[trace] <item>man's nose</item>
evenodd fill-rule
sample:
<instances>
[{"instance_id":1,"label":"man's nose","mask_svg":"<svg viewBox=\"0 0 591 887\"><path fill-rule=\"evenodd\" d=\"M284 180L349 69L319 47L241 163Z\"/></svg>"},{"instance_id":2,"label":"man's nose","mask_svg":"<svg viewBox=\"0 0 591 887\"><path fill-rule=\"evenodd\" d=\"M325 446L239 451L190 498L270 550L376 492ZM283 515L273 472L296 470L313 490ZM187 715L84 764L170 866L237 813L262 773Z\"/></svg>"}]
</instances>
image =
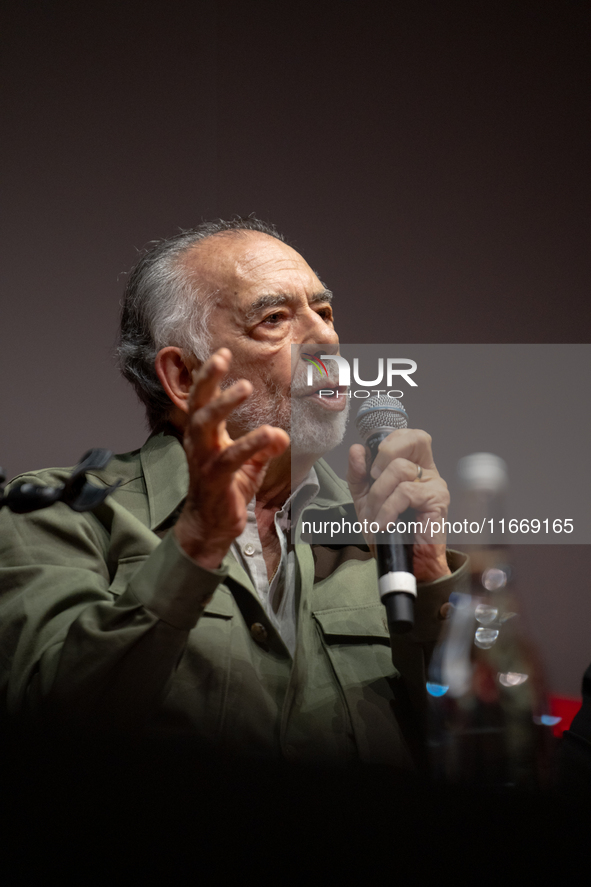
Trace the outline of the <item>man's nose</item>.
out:
<instances>
[{"instance_id":1,"label":"man's nose","mask_svg":"<svg viewBox=\"0 0 591 887\"><path fill-rule=\"evenodd\" d=\"M324 319L315 311L311 309L311 316L305 331L305 338L303 344L317 344L326 346L326 349L332 348L332 352L336 352L339 341L338 335L332 326L326 323Z\"/></svg>"}]
</instances>

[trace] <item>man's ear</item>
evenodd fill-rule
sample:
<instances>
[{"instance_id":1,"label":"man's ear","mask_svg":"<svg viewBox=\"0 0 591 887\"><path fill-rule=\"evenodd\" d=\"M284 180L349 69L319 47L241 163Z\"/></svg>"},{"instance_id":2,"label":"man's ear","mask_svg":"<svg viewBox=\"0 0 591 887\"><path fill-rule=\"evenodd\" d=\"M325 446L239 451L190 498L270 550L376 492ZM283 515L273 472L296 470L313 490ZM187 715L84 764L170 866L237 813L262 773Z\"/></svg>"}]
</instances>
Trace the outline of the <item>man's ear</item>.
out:
<instances>
[{"instance_id":1,"label":"man's ear","mask_svg":"<svg viewBox=\"0 0 591 887\"><path fill-rule=\"evenodd\" d=\"M192 356L188 357L181 349L175 346L167 346L159 351L155 360L155 369L162 385L172 404L186 414L188 413L188 400L192 382L192 370L199 367L200 362Z\"/></svg>"}]
</instances>

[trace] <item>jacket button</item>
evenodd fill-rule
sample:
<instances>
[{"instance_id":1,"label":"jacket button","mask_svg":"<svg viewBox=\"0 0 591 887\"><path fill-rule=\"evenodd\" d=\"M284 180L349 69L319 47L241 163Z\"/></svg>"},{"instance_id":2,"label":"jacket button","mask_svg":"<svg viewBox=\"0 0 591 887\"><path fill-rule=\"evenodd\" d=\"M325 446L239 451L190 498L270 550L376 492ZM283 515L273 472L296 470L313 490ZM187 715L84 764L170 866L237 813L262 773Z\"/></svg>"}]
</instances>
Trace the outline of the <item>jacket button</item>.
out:
<instances>
[{"instance_id":1,"label":"jacket button","mask_svg":"<svg viewBox=\"0 0 591 887\"><path fill-rule=\"evenodd\" d=\"M266 642L268 635L266 628L262 624L257 622L252 625L250 629L252 638L258 643L262 644Z\"/></svg>"},{"instance_id":2,"label":"jacket button","mask_svg":"<svg viewBox=\"0 0 591 887\"><path fill-rule=\"evenodd\" d=\"M446 620L450 618L453 605L449 602L445 602L441 607L438 614L438 618L441 620Z\"/></svg>"}]
</instances>

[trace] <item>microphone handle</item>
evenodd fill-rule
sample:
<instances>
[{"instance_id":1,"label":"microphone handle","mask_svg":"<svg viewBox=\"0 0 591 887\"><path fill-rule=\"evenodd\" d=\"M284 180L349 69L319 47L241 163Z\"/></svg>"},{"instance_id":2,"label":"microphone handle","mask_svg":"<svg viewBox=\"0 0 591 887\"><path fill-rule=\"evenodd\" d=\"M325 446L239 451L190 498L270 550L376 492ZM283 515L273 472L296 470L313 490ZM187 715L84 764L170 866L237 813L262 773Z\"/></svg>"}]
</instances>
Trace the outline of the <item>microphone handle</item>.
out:
<instances>
[{"instance_id":1,"label":"microphone handle","mask_svg":"<svg viewBox=\"0 0 591 887\"><path fill-rule=\"evenodd\" d=\"M380 542L376 544L376 553L379 581L381 586L381 579L393 573L404 573L413 574L413 544L404 544L399 533L390 533L383 531L379 536ZM384 591L380 586L380 595L386 610L389 630L391 634L399 634L409 632L414 626L414 600L415 594L399 590ZM380 430L371 435L366 442L368 450L368 470L377 456L379 444L395 429L390 428Z\"/></svg>"},{"instance_id":2,"label":"microphone handle","mask_svg":"<svg viewBox=\"0 0 591 887\"><path fill-rule=\"evenodd\" d=\"M392 573L402 572L412 574L413 570L413 546L402 542L400 534L388 532L380 533L381 542L376 544L376 555L378 567L378 578L385 577ZM412 630L414 623L414 594L401 591L392 591L381 595L386 611L389 630L391 634L402 634Z\"/></svg>"}]
</instances>

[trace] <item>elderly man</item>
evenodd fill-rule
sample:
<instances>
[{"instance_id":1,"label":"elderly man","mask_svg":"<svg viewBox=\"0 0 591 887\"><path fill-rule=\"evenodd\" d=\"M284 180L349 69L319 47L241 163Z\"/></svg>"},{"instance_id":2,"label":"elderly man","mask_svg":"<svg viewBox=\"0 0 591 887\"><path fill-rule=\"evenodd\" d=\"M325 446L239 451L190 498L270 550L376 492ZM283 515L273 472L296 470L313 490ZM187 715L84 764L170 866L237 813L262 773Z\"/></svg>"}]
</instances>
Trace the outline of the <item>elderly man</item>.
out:
<instances>
[{"instance_id":1,"label":"elderly man","mask_svg":"<svg viewBox=\"0 0 591 887\"><path fill-rule=\"evenodd\" d=\"M446 513L449 495L433 461L429 435L419 431L397 430L384 443L368 477L363 446L351 447L347 487L319 457L342 440L346 397L337 404L299 388L291 367L291 345L319 345L325 350L337 347L330 293L303 259L270 225L248 219L205 224L153 247L141 259L129 278L123 311L120 351L122 370L144 401L153 433L140 451L117 457L95 479L105 485L121 478L121 486L94 513L76 514L60 504L31 516L2 514L3 595L0 599L2 687L8 713L24 719L86 729L200 737L230 751L304 761L346 763L360 760L413 768L413 716L424 702L425 663L439 632L444 604L461 571L460 559L438 545L416 545L415 572L419 585L415 631L397 642L393 651L378 594L375 562L367 545L292 545L286 527L316 510L369 517L385 525L410 505L423 517L439 519ZM41 472L27 478L53 484L57 473ZM423 482L414 483L420 465Z\"/></svg>"}]
</instances>

